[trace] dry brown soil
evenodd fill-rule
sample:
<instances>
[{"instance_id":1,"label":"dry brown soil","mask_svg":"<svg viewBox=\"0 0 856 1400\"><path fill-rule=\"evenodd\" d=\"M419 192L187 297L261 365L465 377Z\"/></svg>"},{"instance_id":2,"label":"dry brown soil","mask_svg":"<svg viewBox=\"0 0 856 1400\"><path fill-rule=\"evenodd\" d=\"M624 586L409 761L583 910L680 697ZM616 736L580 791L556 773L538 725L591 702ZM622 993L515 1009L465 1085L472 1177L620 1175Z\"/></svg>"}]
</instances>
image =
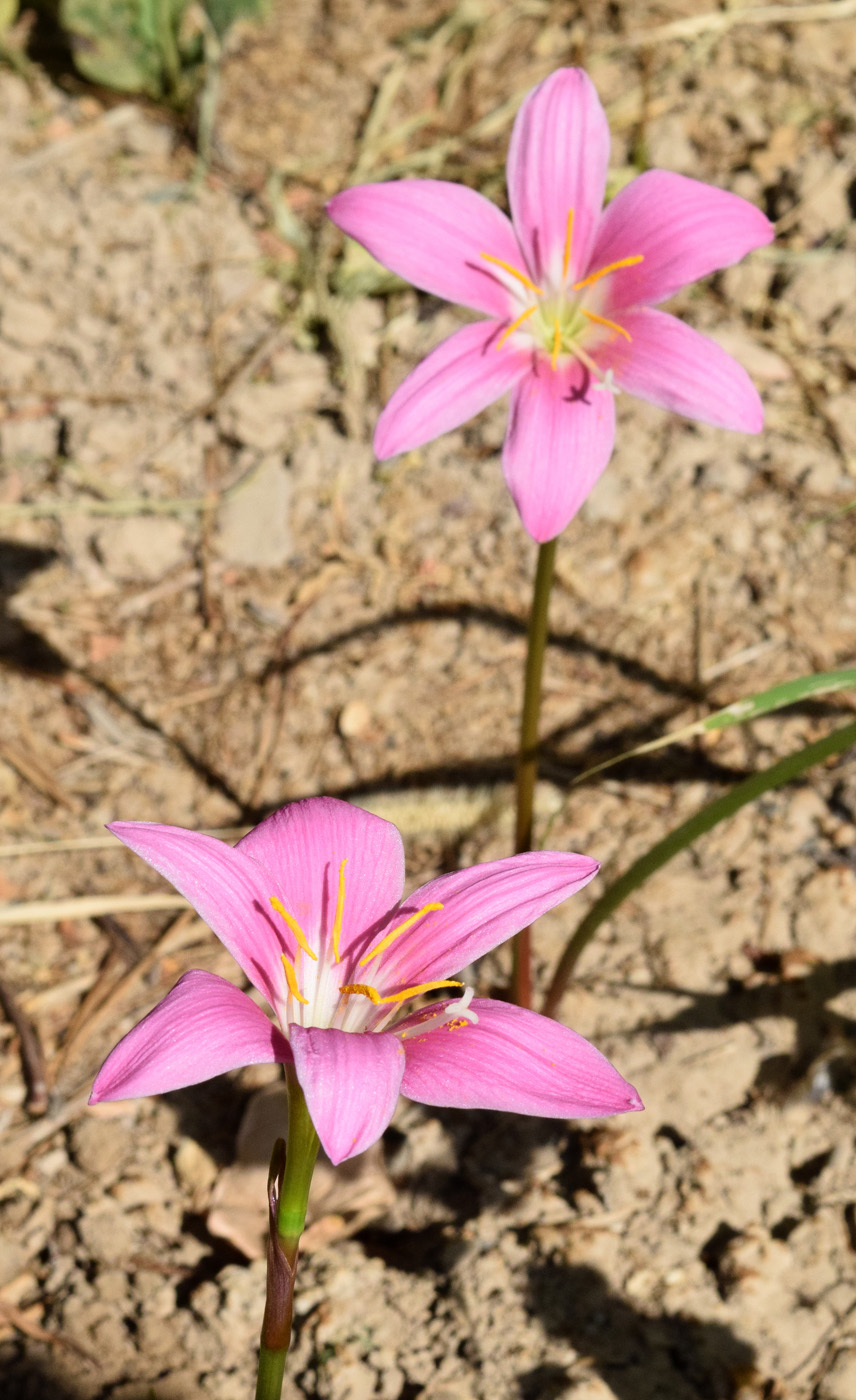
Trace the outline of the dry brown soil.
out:
<instances>
[{"instance_id":1,"label":"dry brown soil","mask_svg":"<svg viewBox=\"0 0 856 1400\"><path fill-rule=\"evenodd\" d=\"M856 616L855 493L856 20L852 4L818 5L822 20L691 4L377 0L282 0L263 30L237 32L226 60L211 168L193 188L194 152L164 112L0 70L0 662L0 899L61 902L1 927L0 975L37 1034L47 1066L47 1114L27 1098L18 1032L0 1020L0 1390L5 1400L246 1400L263 1297L257 1166L232 1167L247 1106L269 1131L280 1099L257 1070L161 1099L85 1109L86 1086L109 1047L191 966L239 974L200 924L175 912L127 913L127 897L165 892L157 877L100 834L110 818L156 819L202 828L237 828L285 800L321 791L356 798L401 824L412 880L510 851L512 765L533 547L520 528L498 470L505 406L397 463L376 464L370 436L380 405L408 369L459 322L459 313L387 279L322 220L323 199L347 181L413 173L463 179L502 200L504 151L516 102L556 65L585 62L611 115L616 179L644 161L701 177L753 199L778 221L777 245L677 299L676 309L743 359L767 403L767 430L753 439L696 426L624 397L615 460L561 543L547 666L540 821L554 815L551 842L603 860L600 884L728 784L844 721L846 694L627 765L577 788L570 780L592 762L787 677L853 663ZM560 1014L613 1058L648 1105L631 1119L579 1125L401 1106L383 1147L355 1177L324 1178L300 1283L297 1334L284 1394L338 1400L853 1400L856 1395L856 948L856 771L842 759L756 804L675 861L620 910L587 952ZM539 926L536 957L542 985L592 892ZM478 969L483 990L504 981L504 949ZM262 1155L255 1122L240 1137L247 1163Z\"/></svg>"}]
</instances>

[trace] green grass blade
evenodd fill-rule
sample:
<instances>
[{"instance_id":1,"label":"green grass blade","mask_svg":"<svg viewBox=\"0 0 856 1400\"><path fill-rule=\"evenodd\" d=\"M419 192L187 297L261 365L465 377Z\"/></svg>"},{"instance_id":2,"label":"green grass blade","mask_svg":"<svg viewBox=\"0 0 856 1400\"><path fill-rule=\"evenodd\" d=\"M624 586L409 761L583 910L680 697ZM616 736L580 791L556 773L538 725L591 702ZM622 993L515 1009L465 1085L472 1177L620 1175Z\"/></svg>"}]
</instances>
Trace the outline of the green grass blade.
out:
<instances>
[{"instance_id":1,"label":"green grass blade","mask_svg":"<svg viewBox=\"0 0 856 1400\"><path fill-rule=\"evenodd\" d=\"M19 9L19 0L0 0L0 35L11 26L17 17Z\"/></svg>"},{"instance_id":2,"label":"green grass blade","mask_svg":"<svg viewBox=\"0 0 856 1400\"><path fill-rule=\"evenodd\" d=\"M736 725L751 722L759 717L801 701L856 686L856 668L813 674L786 682L736 702L702 719L625 752L586 770L574 780L575 784L630 758L649 753L692 736L724 729Z\"/></svg>"},{"instance_id":3,"label":"green grass blade","mask_svg":"<svg viewBox=\"0 0 856 1400\"><path fill-rule=\"evenodd\" d=\"M807 769L856 745L856 721L809 745L738 784L731 791L710 803L642 855L627 871L611 884L583 919L565 948L544 1002L543 1014L554 1015L580 954L600 927L627 898L676 855L690 846L702 835L762 795L794 779Z\"/></svg>"},{"instance_id":4,"label":"green grass blade","mask_svg":"<svg viewBox=\"0 0 856 1400\"><path fill-rule=\"evenodd\" d=\"M815 518L808 522L809 527L832 522L856 510L856 501L852 501L831 512Z\"/></svg>"}]
</instances>

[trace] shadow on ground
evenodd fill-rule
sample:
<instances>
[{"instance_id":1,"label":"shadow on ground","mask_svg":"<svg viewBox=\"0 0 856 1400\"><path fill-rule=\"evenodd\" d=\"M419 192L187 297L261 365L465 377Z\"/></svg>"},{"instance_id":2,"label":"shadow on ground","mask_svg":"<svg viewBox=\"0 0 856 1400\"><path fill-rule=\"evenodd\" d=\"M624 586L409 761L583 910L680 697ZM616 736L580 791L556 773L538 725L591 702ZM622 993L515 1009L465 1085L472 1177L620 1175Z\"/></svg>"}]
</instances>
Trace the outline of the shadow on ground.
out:
<instances>
[{"instance_id":1,"label":"shadow on ground","mask_svg":"<svg viewBox=\"0 0 856 1400\"><path fill-rule=\"evenodd\" d=\"M800 1079L814 1070L807 1091L815 1099L827 1091L847 1093L856 1081L856 1021L827 1004L843 992L856 987L856 958L819 963L803 976L790 978L776 977L755 987L734 983L724 992L716 993L673 987L661 989L677 996L693 998L690 1004L670 1017L664 1017L637 1027L637 1032L648 1036L717 1029L740 1023L749 1023L765 1017L787 1017L795 1023L796 1043L792 1055L777 1055L761 1063L756 1089L765 1093L787 1092Z\"/></svg>"},{"instance_id":2,"label":"shadow on ground","mask_svg":"<svg viewBox=\"0 0 856 1400\"><path fill-rule=\"evenodd\" d=\"M0 1371L3 1400L77 1400L82 1392L68 1386L66 1382L58 1378L59 1373L51 1357L47 1356L43 1359L34 1355L28 1350L22 1350L19 1343L12 1343L7 1346L0 1346ZM36 1351L45 1352L44 1344L30 1344Z\"/></svg>"},{"instance_id":3,"label":"shadow on ground","mask_svg":"<svg viewBox=\"0 0 856 1400\"><path fill-rule=\"evenodd\" d=\"M66 670L66 662L44 639L7 610L9 601L31 574L47 567L57 559L56 552L49 548L22 544L8 540L0 540L0 665L8 666L28 674L51 678L60 677Z\"/></svg>"},{"instance_id":4,"label":"shadow on ground","mask_svg":"<svg viewBox=\"0 0 856 1400\"><path fill-rule=\"evenodd\" d=\"M722 1325L671 1314L647 1315L611 1291L604 1277L594 1268L551 1261L534 1265L529 1275L528 1306L552 1335L566 1339L608 1385L618 1400L731 1400L741 1378L754 1367L754 1349ZM520 1400L551 1400L566 1391L569 1374L558 1366L541 1366L518 1377Z\"/></svg>"}]
</instances>

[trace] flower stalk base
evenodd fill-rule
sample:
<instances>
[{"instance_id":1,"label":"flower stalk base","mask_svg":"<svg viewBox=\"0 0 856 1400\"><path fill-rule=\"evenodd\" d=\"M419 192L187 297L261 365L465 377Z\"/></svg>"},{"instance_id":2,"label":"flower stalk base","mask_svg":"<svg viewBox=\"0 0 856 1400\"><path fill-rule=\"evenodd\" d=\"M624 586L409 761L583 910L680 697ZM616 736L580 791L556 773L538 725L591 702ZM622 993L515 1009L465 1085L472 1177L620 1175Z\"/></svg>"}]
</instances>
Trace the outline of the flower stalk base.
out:
<instances>
[{"instance_id":1,"label":"flower stalk base","mask_svg":"<svg viewBox=\"0 0 856 1400\"><path fill-rule=\"evenodd\" d=\"M319 1142L293 1067L286 1069L289 1109L288 1144L278 1138L272 1153L268 1180L269 1230L267 1261L267 1295L261 1334L256 1400L280 1400L285 1363L291 1336L294 1292L300 1240L304 1228L308 1198Z\"/></svg>"}]
</instances>

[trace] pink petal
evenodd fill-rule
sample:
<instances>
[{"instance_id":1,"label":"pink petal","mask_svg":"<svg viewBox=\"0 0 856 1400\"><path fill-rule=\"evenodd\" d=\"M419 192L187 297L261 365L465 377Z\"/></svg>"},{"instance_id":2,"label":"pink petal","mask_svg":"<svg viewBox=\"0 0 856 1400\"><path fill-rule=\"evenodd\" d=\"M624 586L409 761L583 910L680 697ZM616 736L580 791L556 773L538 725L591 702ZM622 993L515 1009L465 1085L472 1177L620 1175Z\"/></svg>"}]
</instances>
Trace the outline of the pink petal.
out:
<instances>
[{"instance_id":1,"label":"pink petal","mask_svg":"<svg viewBox=\"0 0 856 1400\"><path fill-rule=\"evenodd\" d=\"M468 1008L479 1016L477 1025L461 1017L433 1025L444 1006L455 1008L452 1001L418 1012L395 1029L403 1036L406 1064L401 1091L415 1101L439 1106L492 1109L556 1118L589 1117L639 1110L644 1106L635 1090L596 1048L574 1031L550 1019L512 1005L484 999L474 999ZM426 1033L417 1032L422 1023Z\"/></svg>"},{"instance_id":2,"label":"pink petal","mask_svg":"<svg viewBox=\"0 0 856 1400\"><path fill-rule=\"evenodd\" d=\"M715 342L669 314L648 307L621 314L621 322L633 339L630 343L612 343L599 353L599 361L612 365L616 382L627 392L688 417L717 426L753 433L761 432L763 424L763 407L759 396L744 368Z\"/></svg>"},{"instance_id":3,"label":"pink petal","mask_svg":"<svg viewBox=\"0 0 856 1400\"><path fill-rule=\"evenodd\" d=\"M496 400L522 378L528 368L528 353L507 345L497 347L503 328L495 322L478 322L464 327L438 346L401 384L383 410L377 425L374 443L375 454L382 460L417 447L455 428Z\"/></svg>"},{"instance_id":4,"label":"pink petal","mask_svg":"<svg viewBox=\"0 0 856 1400\"><path fill-rule=\"evenodd\" d=\"M508 191L514 225L534 280L547 277L555 283L561 280L569 211L574 210L569 278L572 282L587 265L603 203L610 148L609 125L595 89L584 70L565 68L553 73L530 93L519 110L512 133L507 164Z\"/></svg>"},{"instance_id":5,"label":"pink petal","mask_svg":"<svg viewBox=\"0 0 856 1400\"><path fill-rule=\"evenodd\" d=\"M669 171L652 170L636 178L617 195L603 214L588 271L594 271L626 257L642 254L644 261L605 278L607 310L661 302L686 285L741 260L749 251L767 244L774 238L774 227L759 209L735 194Z\"/></svg>"},{"instance_id":6,"label":"pink petal","mask_svg":"<svg viewBox=\"0 0 856 1400\"><path fill-rule=\"evenodd\" d=\"M206 1080L244 1065L290 1061L291 1055L287 1040L245 993L221 978L202 970L188 971L164 999L118 1043L96 1076L89 1103L164 1093Z\"/></svg>"},{"instance_id":7,"label":"pink petal","mask_svg":"<svg viewBox=\"0 0 856 1400\"><path fill-rule=\"evenodd\" d=\"M523 271L523 259L510 221L496 206L475 191L455 183L433 180L410 179L350 188L335 196L327 206L328 215L344 232L362 244L380 263L424 291L493 316L506 316L512 301L506 283L480 254L487 253Z\"/></svg>"},{"instance_id":8,"label":"pink petal","mask_svg":"<svg viewBox=\"0 0 856 1400\"><path fill-rule=\"evenodd\" d=\"M590 493L609 460L614 445L615 411L612 392L598 387L586 368L576 361L553 372L542 358L514 392L508 429L503 450L503 472L527 533L539 543L552 539L564 529Z\"/></svg>"},{"instance_id":9,"label":"pink petal","mask_svg":"<svg viewBox=\"0 0 856 1400\"><path fill-rule=\"evenodd\" d=\"M322 935L329 936L337 907L340 867L344 860L345 901L340 947L343 956L350 942L378 924L400 900L404 882L404 853L400 835L395 825L336 798L319 797L291 803L271 815L239 841L236 852L257 862L267 873L267 883L300 925L311 945L318 950Z\"/></svg>"},{"instance_id":10,"label":"pink petal","mask_svg":"<svg viewBox=\"0 0 856 1400\"><path fill-rule=\"evenodd\" d=\"M308 1028L292 1025L291 1042L297 1076L306 1098L308 1109L324 1150L335 1165L370 1147L388 1126L397 1102L404 1066L404 1051L396 1036L389 1033L350 1033L334 1029Z\"/></svg>"},{"instance_id":11,"label":"pink petal","mask_svg":"<svg viewBox=\"0 0 856 1400\"><path fill-rule=\"evenodd\" d=\"M594 877L600 867L596 861L581 855L552 852L529 852L441 876L415 891L389 919L390 930L427 904L442 903L442 910L427 913L365 969L365 980L388 991L449 977L578 891Z\"/></svg>"},{"instance_id":12,"label":"pink petal","mask_svg":"<svg viewBox=\"0 0 856 1400\"><path fill-rule=\"evenodd\" d=\"M293 956L297 947L284 922L272 910L268 899L279 892L266 873L246 853L212 837L178 827L142 822L115 822L107 828L158 871L185 896L226 947L249 978L275 1008L279 1004L286 989L280 956L283 951Z\"/></svg>"}]
</instances>

